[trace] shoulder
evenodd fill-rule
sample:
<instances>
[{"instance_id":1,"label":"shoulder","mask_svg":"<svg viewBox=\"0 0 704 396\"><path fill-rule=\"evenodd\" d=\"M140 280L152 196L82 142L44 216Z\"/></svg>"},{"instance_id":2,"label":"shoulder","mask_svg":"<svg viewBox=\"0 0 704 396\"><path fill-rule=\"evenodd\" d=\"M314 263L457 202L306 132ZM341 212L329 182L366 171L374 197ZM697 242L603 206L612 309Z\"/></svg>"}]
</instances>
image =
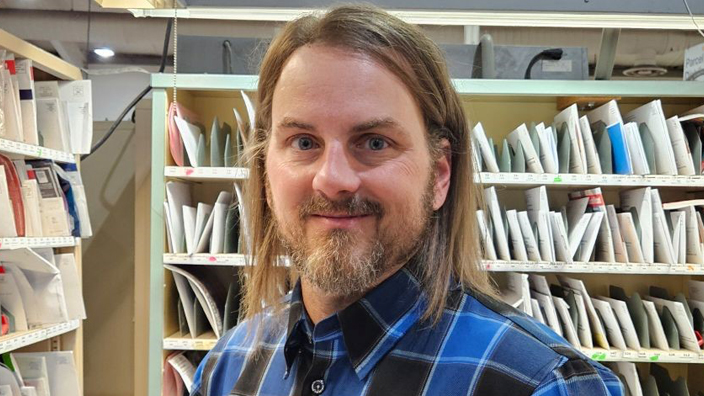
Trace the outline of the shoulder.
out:
<instances>
[{"instance_id":1,"label":"shoulder","mask_svg":"<svg viewBox=\"0 0 704 396\"><path fill-rule=\"evenodd\" d=\"M195 374L192 396L203 396L227 394L239 377L248 359L256 354L263 353L271 353L283 347L286 330L286 320L288 316L289 306L285 305L284 309L278 311L266 310L252 319L243 321L223 335L201 362Z\"/></svg>"},{"instance_id":2,"label":"shoulder","mask_svg":"<svg viewBox=\"0 0 704 396\"><path fill-rule=\"evenodd\" d=\"M446 310L454 319L448 338L464 338L465 353L479 357L480 377L486 377L485 382L492 383L499 381L520 383L540 394L548 395L555 394L571 395L576 394L611 395L620 395L620 384L617 378L609 369L587 357L550 329L521 312L502 302L485 295L471 292L458 292L451 298ZM590 387L592 393L580 393L568 387L578 385ZM451 342L451 345L463 345L458 342ZM605 391L601 392L594 391L600 388Z\"/></svg>"}]
</instances>

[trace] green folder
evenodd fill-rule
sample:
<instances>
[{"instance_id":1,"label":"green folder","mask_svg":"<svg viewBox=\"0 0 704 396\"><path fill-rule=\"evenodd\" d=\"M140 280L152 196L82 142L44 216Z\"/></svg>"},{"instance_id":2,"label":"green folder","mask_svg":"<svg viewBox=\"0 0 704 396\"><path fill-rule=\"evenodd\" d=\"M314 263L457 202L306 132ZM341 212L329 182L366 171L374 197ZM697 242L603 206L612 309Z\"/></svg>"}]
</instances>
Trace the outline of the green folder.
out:
<instances>
[{"instance_id":1,"label":"green folder","mask_svg":"<svg viewBox=\"0 0 704 396\"><path fill-rule=\"evenodd\" d=\"M215 117L212 124L210 138L210 166L215 167L224 167L224 141L218 118Z\"/></svg>"},{"instance_id":2,"label":"green folder","mask_svg":"<svg viewBox=\"0 0 704 396\"><path fill-rule=\"evenodd\" d=\"M225 226L225 238L224 253L229 254L238 253L239 241L240 234L239 229L239 209L237 205L232 205L228 208Z\"/></svg>"},{"instance_id":3,"label":"green folder","mask_svg":"<svg viewBox=\"0 0 704 396\"><path fill-rule=\"evenodd\" d=\"M223 151L224 162L224 167L231 167L235 166L237 159L233 154L231 139L231 135L229 133L225 135L224 152Z\"/></svg>"},{"instance_id":4,"label":"green folder","mask_svg":"<svg viewBox=\"0 0 704 396\"><path fill-rule=\"evenodd\" d=\"M522 146L519 140L515 152L509 145L509 150L512 154L511 163L511 171L515 173L525 173L526 167L525 154ZM506 140L503 141L506 142Z\"/></svg>"},{"instance_id":5,"label":"green folder","mask_svg":"<svg viewBox=\"0 0 704 396\"><path fill-rule=\"evenodd\" d=\"M501 154L497 156L497 160L500 172L512 172L512 161L510 149L507 140L503 139L502 146Z\"/></svg>"},{"instance_id":6,"label":"green folder","mask_svg":"<svg viewBox=\"0 0 704 396\"><path fill-rule=\"evenodd\" d=\"M660 315L663 328L666 337L668 342L668 346L672 349L679 350L680 348L680 340L679 331L676 325L675 319L670 311L667 307L663 307L662 312Z\"/></svg>"},{"instance_id":7,"label":"green folder","mask_svg":"<svg viewBox=\"0 0 704 396\"><path fill-rule=\"evenodd\" d=\"M642 348L650 348L650 336L649 331L648 316L641 298L638 293L633 293L630 298L626 296L625 291L620 287L611 285L609 288L609 295L614 299L626 302L630 317L634 325L640 344Z\"/></svg>"},{"instance_id":8,"label":"green folder","mask_svg":"<svg viewBox=\"0 0 704 396\"><path fill-rule=\"evenodd\" d=\"M642 123L638 126L641 139L646 157L650 172L650 174L656 175L657 173L656 153L655 144L652 134L648 127L645 123Z\"/></svg>"},{"instance_id":9,"label":"green folder","mask_svg":"<svg viewBox=\"0 0 704 396\"><path fill-rule=\"evenodd\" d=\"M594 133L594 140L598 153L603 175L604 174L613 174L613 163L611 141L605 126L602 122Z\"/></svg>"},{"instance_id":10,"label":"green folder","mask_svg":"<svg viewBox=\"0 0 704 396\"><path fill-rule=\"evenodd\" d=\"M571 142L568 130L566 123L563 123L559 130L557 134L558 156L558 169L560 173L570 173L570 158Z\"/></svg>"}]
</instances>

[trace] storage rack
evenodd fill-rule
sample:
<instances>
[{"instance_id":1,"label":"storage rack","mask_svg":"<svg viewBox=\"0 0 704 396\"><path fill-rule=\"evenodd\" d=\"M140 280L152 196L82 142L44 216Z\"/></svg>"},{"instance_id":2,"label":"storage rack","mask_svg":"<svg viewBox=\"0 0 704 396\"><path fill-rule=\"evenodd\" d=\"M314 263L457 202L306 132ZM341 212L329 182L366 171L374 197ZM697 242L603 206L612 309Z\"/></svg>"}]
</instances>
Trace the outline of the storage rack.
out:
<instances>
[{"instance_id":1,"label":"storage rack","mask_svg":"<svg viewBox=\"0 0 704 396\"><path fill-rule=\"evenodd\" d=\"M22 332L16 332L0 337L0 353L19 351L73 351L81 389L83 381L83 333L82 322L76 320ZM4 49L15 54L18 59L32 59L33 67L44 72L54 79L63 80L79 80L83 78L80 69L65 61L5 31L0 28L0 49ZM20 238L0 238L0 250L20 248L58 248L63 253L74 253L79 277L82 277L82 260L81 239L72 237L22 237ZM46 159L64 163L75 163L80 170L80 156L70 153L0 138L0 153L12 159Z\"/></svg>"},{"instance_id":2,"label":"storage rack","mask_svg":"<svg viewBox=\"0 0 704 396\"><path fill-rule=\"evenodd\" d=\"M166 143L166 115L174 82L172 74L154 74L152 78L153 95L152 130L152 164L149 349L148 372L149 396L159 396L161 391L161 371L164 358L170 350L207 350L213 347L215 340L202 337L197 339L174 338L173 308L177 294L163 263L214 266L242 266L246 259L240 255L183 255L165 254L165 230L163 208L166 181L176 179L199 183L199 190L207 190L213 185L225 186L247 176L246 169L198 168L174 168ZM454 80L454 85L462 96L464 107L473 124L480 121L489 136L499 141L522 122L551 121L567 98L616 98L623 113L654 99L662 99L665 115L679 114L704 103L704 82L659 81ZM673 200L700 197L704 188L704 177L667 176L579 175L570 174L548 175L503 173L497 174L482 173L475 176L478 182L498 187L502 204L511 207L522 207L523 194L514 192L545 184L552 201L566 194L566 189L575 190L600 186L608 203L615 202L619 190L641 186L657 187ZM665 287L672 293L684 290L688 279L701 279L704 271L701 265L650 265L611 263L530 263L514 261L484 261L483 266L499 279L504 271L580 274L591 294L606 295L609 282L624 287L627 293L647 291L647 285L655 284ZM197 112L207 124L215 117L234 125L233 106L244 114L244 106L239 96L239 90L255 91L258 76L224 75L179 75L176 82L180 102ZM657 350L631 351L595 349L582 349L589 356L598 361L618 361L678 363L669 370L675 375L684 375L702 391L704 385L695 373L704 367L704 353L681 351L666 352ZM515 193L502 195L507 190Z\"/></svg>"}]
</instances>

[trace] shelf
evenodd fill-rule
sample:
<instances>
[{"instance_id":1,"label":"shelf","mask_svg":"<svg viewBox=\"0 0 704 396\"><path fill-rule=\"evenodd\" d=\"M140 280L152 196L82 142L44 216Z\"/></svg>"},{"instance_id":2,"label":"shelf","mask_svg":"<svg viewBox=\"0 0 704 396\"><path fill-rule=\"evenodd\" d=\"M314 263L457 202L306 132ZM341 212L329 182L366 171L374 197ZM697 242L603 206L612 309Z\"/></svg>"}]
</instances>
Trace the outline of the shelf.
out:
<instances>
[{"instance_id":1,"label":"shelf","mask_svg":"<svg viewBox=\"0 0 704 396\"><path fill-rule=\"evenodd\" d=\"M224 167L189 167L167 166L164 171L165 178L174 178L191 181L230 181L243 180L248 178L249 172L248 168L242 168L232 167L228 168Z\"/></svg>"},{"instance_id":2,"label":"shelf","mask_svg":"<svg viewBox=\"0 0 704 396\"><path fill-rule=\"evenodd\" d=\"M207 254L196 254L192 255L184 254L176 254L168 253L163 255L163 264L195 265L226 266L242 266L246 265L246 256L241 254L219 254L215 255Z\"/></svg>"},{"instance_id":3,"label":"shelf","mask_svg":"<svg viewBox=\"0 0 704 396\"><path fill-rule=\"evenodd\" d=\"M78 245L78 238L72 237L22 237L20 238L0 238L0 250L7 250L19 248L49 248L70 247Z\"/></svg>"},{"instance_id":4,"label":"shelf","mask_svg":"<svg viewBox=\"0 0 704 396\"><path fill-rule=\"evenodd\" d=\"M579 348L582 352L593 360L600 361L614 362L618 361L641 362L682 363L687 363L704 364L704 352L695 352L683 350L671 351L665 351L654 349L645 349L639 352L632 350L623 351L614 349L610 350L606 350L601 348ZM168 350L191 350L208 351L212 349L218 341L211 332L203 335L195 339L188 337L182 337L179 332L163 340L163 349Z\"/></svg>"},{"instance_id":5,"label":"shelf","mask_svg":"<svg viewBox=\"0 0 704 396\"><path fill-rule=\"evenodd\" d=\"M583 353L592 359L597 361L616 362L620 361L635 362L681 363L685 363L704 364L704 352L694 352L686 350L666 351L655 349L645 349L639 352L632 350L625 351L612 349L613 350L607 350L600 348L580 348Z\"/></svg>"},{"instance_id":6,"label":"shelf","mask_svg":"<svg viewBox=\"0 0 704 396\"><path fill-rule=\"evenodd\" d=\"M675 265L662 264L658 263L654 264L630 263L580 262L573 263L555 262L533 262L513 261L491 260L483 260L482 264L485 270L492 272L534 272L557 273L595 273L618 274L643 274L666 275L704 275L704 268L700 265L695 264Z\"/></svg>"},{"instance_id":7,"label":"shelf","mask_svg":"<svg viewBox=\"0 0 704 396\"><path fill-rule=\"evenodd\" d=\"M168 350L191 350L208 351L215 347L217 340L213 332L208 332L195 339L188 337L183 337L179 332L163 340L163 349Z\"/></svg>"},{"instance_id":8,"label":"shelf","mask_svg":"<svg viewBox=\"0 0 704 396\"><path fill-rule=\"evenodd\" d=\"M58 336L77 329L80 325L80 320L76 320L60 324L48 326L41 328L22 332L12 333L6 336L0 337L0 354L6 353L45 340Z\"/></svg>"},{"instance_id":9,"label":"shelf","mask_svg":"<svg viewBox=\"0 0 704 396\"><path fill-rule=\"evenodd\" d=\"M75 156L73 154L69 153L28 144L22 142L18 142L5 139L0 139L0 153L6 155L12 159L46 159L59 162L72 163L76 162Z\"/></svg>"},{"instance_id":10,"label":"shelf","mask_svg":"<svg viewBox=\"0 0 704 396\"><path fill-rule=\"evenodd\" d=\"M607 81L589 80L533 80L453 79L453 84L460 95L473 96L490 96L494 97L531 96L556 97L565 96L632 97L664 98L671 97L682 97L701 98L701 94L704 90L704 82L688 81L633 81L611 80ZM176 84L178 89L214 91L256 90L259 76L251 75L184 74L178 74ZM161 73L152 75L151 86L156 89L170 89L174 85L173 74Z\"/></svg>"},{"instance_id":11,"label":"shelf","mask_svg":"<svg viewBox=\"0 0 704 396\"><path fill-rule=\"evenodd\" d=\"M475 177L475 182L487 185L498 185L527 187L544 185L549 186L588 187L621 187L642 186L688 188L699 188L704 187L704 176L676 176L654 175L622 175L606 174L602 175L582 174L546 174L524 173L495 173L483 172Z\"/></svg>"},{"instance_id":12,"label":"shelf","mask_svg":"<svg viewBox=\"0 0 704 396\"><path fill-rule=\"evenodd\" d=\"M421 25L462 26L470 25L483 26L513 26L569 28L584 28L657 29L695 30L695 26L692 22L693 18L700 24L704 24L704 18L697 16L693 17L683 14L617 12L584 12L570 11L566 12L550 11L531 5L530 7L539 11L512 10L488 11L469 8L448 10L444 9L390 9L390 13L409 23ZM287 22L303 15L317 13L319 9L304 7L201 7L186 7L178 10L178 17L189 19ZM124 4L121 8L127 8L136 17L174 18L174 10L170 7L148 9L154 7L131 7L119 1L111 1Z\"/></svg>"},{"instance_id":13,"label":"shelf","mask_svg":"<svg viewBox=\"0 0 704 396\"><path fill-rule=\"evenodd\" d=\"M0 29L0 47L14 53L17 58L31 59L34 67L53 75L61 79L70 80L79 80L83 79L81 70L77 67L52 54L13 35L4 30Z\"/></svg>"}]
</instances>

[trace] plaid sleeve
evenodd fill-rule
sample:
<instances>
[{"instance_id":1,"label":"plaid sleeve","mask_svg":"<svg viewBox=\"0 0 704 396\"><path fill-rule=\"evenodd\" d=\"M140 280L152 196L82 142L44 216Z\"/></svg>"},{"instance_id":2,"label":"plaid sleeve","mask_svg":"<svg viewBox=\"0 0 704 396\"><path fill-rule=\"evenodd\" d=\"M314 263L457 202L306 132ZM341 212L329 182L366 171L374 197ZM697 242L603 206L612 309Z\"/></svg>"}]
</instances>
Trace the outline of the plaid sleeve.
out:
<instances>
[{"instance_id":1,"label":"plaid sleeve","mask_svg":"<svg viewBox=\"0 0 704 396\"><path fill-rule=\"evenodd\" d=\"M572 359L567 361L550 372L541 382L534 392L532 396L580 396L584 395L595 396L620 396L624 395L623 387L617 376L605 367L599 364L591 364L587 360L581 359Z\"/></svg>"}]
</instances>

